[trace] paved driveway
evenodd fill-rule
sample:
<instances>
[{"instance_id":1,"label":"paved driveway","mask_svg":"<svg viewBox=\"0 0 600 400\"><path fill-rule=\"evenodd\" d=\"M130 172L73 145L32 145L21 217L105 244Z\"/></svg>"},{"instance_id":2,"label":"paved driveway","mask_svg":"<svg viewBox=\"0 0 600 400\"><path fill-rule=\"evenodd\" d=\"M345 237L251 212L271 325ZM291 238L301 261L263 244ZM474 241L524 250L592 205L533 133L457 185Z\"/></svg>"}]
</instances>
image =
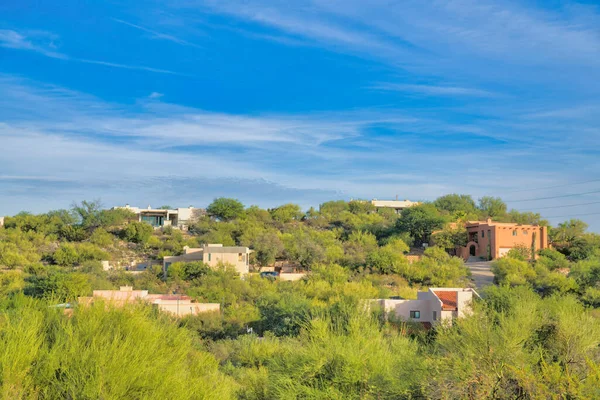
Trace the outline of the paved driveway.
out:
<instances>
[{"instance_id":1,"label":"paved driveway","mask_svg":"<svg viewBox=\"0 0 600 400\"><path fill-rule=\"evenodd\" d=\"M478 261L474 262L468 262L465 264L470 270L472 274L472 278L474 282L477 289L481 289L489 285L493 284L493 280L494 276L491 270L491 262L487 261Z\"/></svg>"}]
</instances>

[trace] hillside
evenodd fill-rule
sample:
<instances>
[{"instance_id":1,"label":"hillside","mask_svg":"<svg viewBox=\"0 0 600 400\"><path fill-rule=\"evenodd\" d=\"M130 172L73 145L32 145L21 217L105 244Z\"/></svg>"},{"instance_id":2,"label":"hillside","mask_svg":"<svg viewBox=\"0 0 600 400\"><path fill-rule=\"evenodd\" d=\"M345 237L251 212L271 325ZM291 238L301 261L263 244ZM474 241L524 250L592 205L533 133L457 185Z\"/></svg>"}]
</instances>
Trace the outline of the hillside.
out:
<instances>
[{"instance_id":1,"label":"hillside","mask_svg":"<svg viewBox=\"0 0 600 400\"><path fill-rule=\"evenodd\" d=\"M336 398L340 399L457 398L592 398L600 396L600 311L600 238L579 221L569 221L548 229L552 249L540 249L533 258L526 248L517 248L492 264L497 284L486 289L469 315L448 325L428 326L364 307L365 299L416 298L417 291L435 287L472 287L464 261L451 255L456 247L466 245L463 222L491 217L497 221L548 226L539 214L508 211L501 199L487 198L476 203L469 196L449 195L430 203L411 206L398 214L388 209L376 209L367 201L330 201L306 212L291 203L269 210L245 206L233 199L216 199L186 232L171 227L154 229L125 210L103 210L97 202L83 202L70 209L35 215L23 213L5 219L0 231L0 341L1 390L4 398L234 398L245 399ZM305 279L293 282L265 279L255 274L241 278L226 265L212 270L199 262L173 264L165 277L158 264L134 275L124 267L182 253L184 246L195 247L210 243L245 246L254 250L251 261L254 272L283 260L309 273ZM77 306L77 299L99 289L115 289L127 285L154 293L186 295L200 302L219 303L222 311L176 319L140 303L118 308L100 303L87 307ZM104 271L103 259L120 268ZM73 314L63 313L65 303L71 303ZM420 256L409 260L409 252Z\"/></svg>"}]
</instances>

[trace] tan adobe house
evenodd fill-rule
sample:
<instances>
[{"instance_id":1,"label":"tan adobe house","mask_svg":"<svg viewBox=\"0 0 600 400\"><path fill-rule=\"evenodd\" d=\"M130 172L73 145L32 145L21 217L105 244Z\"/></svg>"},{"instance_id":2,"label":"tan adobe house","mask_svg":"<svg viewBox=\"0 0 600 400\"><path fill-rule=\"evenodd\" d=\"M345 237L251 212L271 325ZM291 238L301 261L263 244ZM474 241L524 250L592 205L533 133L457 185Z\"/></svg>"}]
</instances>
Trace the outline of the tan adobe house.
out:
<instances>
[{"instance_id":1,"label":"tan adobe house","mask_svg":"<svg viewBox=\"0 0 600 400\"><path fill-rule=\"evenodd\" d=\"M541 226L494 222L490 218L486 221L468 221L465 226L468 234L468 241L467 246L457 249L457 255L467 260L471 257L482 258L488 260L504 257L513 247L524 246L537 252L538 250L548 248L548 228Z\"/></svg>"},{"instance_id":2,"label":"tan adobe house","mask_svg":"<svg viewBox=\"0 0 600 400\"><path fill-rule=\"evenodd\" d=\"M146 222L156 228L172 226L172 227L180 229L187 229L188 225L193 222L194 219L203 214L205 210L192 207L171 209L153 209L150 205L146 209L135 207L131 207L128 203L123 207L114 207L111 209L126 209L136 214L139 222Z\"/></svg>"},{"instance_id":3,"label":"tan adobe house","mask_svg":"<svg viewBox=\"0 0 600 400\"><path fill-rule=\"evenodd\" d=\"M124 286L117 290L94 290L92 297L78 297L78 303L82 305L88 305L93 303L94 299L102 299L112 305L121 307L127 304L133 304L140 301L149 303L161 310L177 317L181 317L191 315L196 315L206 312L215 312L220 311L220 303L197 303L188 296L182 295L149 294L147 290L133 290L131 286Z\"/></svg>"},{"instance_id":4,"label":"tan adobe house","mask_svg":"<svg viewBox=\"0 0 600 400\"><path fill-rule=\"evenodd\" d=\"M428 291L418 292L416 300L397 299L381 299L375 300L380 307L387 313L393 312L395 316L403 320L408 321L419 322L427 324L443 323L452 323L453 319L464 317L472 312L472 302L474 298L479 298L478 292L471 288L430 288Z\"/></svg>"},{"instance_id":5,"label":"tan adobe house","mask_svg":"<svg viewBox=\"0 0 600 400\"><path fill-rule=\"evenodd\" d=\"M240 275L246 275L249 271L249 256L252 251L248 247L230 246L224 246L221 244L209 244L199 248L194 248L184 247L184 254L177 256L166 256L163 260L163 269L165 273L171 264L177 262L185 262L202 261L206 266L215 267L222 263L232 265Z\"/></svg>"}]
</instances>

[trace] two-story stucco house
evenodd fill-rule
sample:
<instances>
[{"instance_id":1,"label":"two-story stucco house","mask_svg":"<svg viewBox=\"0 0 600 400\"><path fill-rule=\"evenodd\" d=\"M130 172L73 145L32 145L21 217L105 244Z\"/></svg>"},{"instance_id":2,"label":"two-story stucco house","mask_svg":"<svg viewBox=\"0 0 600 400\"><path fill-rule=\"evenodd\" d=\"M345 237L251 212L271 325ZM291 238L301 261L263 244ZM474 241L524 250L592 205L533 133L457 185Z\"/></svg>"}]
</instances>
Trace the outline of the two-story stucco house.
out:
<instances>
[{"instance_id":1,"label":"two-story stucco house","mask_svg":"<svg viewBox=\"0 0 600 400\"><path fill-rule=\"evenodd\" d=\"M548 240L548 228L543 226L496 222L489 219L486 221L470 221L466 223L465 228L468 234L468 242L466 246L457 249L457 255L466 260L472 257L481 258L489 260L500 258L504 256L513 248L520 246L536 251L549 247Z\"/></svg>"},{"instance_id":2,"label":"two-story stucco house","mask_svg":"<svg viewBox=\"0 0 600 400\"><path fill-rule=\"evenodd\" d=\"M163 268L165 272L172 263L179 262L185 262L202 261L206 266L215 267L221 264L229 265L233 266L240 275L246 275L249 271L249 257L252 250L246 247L232 246L224 246L221 244L209 244L199 248L194 248L184 247L184 254L177 256L166 256L163 260Z\"/></svg>"},{"instance_id":3,"label":"two-story stucco house","mask_svg":"<svg viewBox=\"0 0 600 400\"><path fill-rule=\"evenodd\" d=\"M417 300L395 299L378 299L374 301L387 313L393 312L395 316L403 320L431 324L445 322L451 323L454 319L464 317L472 312L472 302L475 297L480 298L475 290L471 288L431 288L427 291L423 292L417 292Z\"/></svg>"}]
</instances>

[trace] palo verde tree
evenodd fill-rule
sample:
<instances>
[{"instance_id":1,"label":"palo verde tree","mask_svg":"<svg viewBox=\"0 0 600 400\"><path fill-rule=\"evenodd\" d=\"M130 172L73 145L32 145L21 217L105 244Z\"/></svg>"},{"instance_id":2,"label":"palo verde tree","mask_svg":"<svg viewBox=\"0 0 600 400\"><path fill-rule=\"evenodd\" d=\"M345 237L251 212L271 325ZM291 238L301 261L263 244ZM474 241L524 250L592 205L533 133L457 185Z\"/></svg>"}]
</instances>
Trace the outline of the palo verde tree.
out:
<instances>
[{"instance_id":1,"label":"palo verde tree","mask_svg":"<svg viewBox=\"0 0 600 400\"><path fill-rule=\"evenodd\" d=\"M221 197L216 199L207 207L207 214L221 221L227 221L235 219L243 215L244 211L244 205L240 201L236 199L228 198Z\"/></svg>"}]
</instances>

